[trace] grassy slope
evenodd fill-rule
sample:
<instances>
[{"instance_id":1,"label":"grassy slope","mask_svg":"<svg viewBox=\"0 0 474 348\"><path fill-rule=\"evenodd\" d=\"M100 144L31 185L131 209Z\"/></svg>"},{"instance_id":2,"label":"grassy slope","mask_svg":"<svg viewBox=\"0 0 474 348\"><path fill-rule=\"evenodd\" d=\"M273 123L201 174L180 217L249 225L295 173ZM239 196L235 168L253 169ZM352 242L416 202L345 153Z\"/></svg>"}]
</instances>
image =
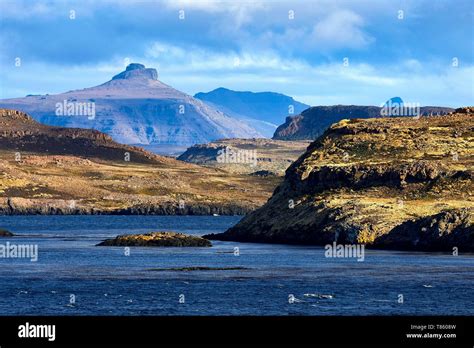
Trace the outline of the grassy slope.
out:
<instances>
[{"instance_id":1,"label":"grassy slope","mask_svg":"<svg viewBox=\"0 0 474 348\"><path fill-rule=\"evenodd\" d=\"M142 149L119 144L103 133L91 130L52 127L40 124L22 112L0 109L0 125L2 129L0 136L0 212L11 213L113 213L208 214L241 214L262 205L268 198L275 187L281 180L277 178L264 178L227 173L216 168L206 168L150 153Z\"/></svg>"}]
</instances>

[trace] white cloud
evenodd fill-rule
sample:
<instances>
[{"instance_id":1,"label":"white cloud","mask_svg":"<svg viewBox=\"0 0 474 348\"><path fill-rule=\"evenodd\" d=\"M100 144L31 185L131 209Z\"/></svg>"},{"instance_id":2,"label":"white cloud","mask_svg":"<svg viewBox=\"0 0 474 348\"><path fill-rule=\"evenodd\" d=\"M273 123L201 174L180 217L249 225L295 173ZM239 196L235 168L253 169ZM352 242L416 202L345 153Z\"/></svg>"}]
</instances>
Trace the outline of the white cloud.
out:
<instances>
[{"instance_id":1,"label":"white cloud","mask_svg":"<svg viewBox=\"0 0 474 348\"><path fill-rule=\"evenodd\" d=\"M154 42L146 52L146 57L155 61L169 71L176 71L177 73L188 72L208 71L208 72L225 70L236 71L243 71L259 69L263 71L274 70L289 70L302 69L308 67L307 63L296 59L292 60L284 59L273 51L257 52L218 52L206 50L198 47L188 47L184 48L159 42Z\"/></svg>"},{"instance_id":2,"label":"white cloud","mask_svg":"<svg viewBox=\"0 0 474 348\"><path fill-rule=\"evenodd\" d=\"M26 1L25 0L11 1L6 1L2 0L0 3L1 18L17 18L23 19L31 17L41 16L52 15L54 11L54 6L50 3Z\"/></svg>"},{"instance_id":3,"label":"white cloud","mask_svg":"<svg viewBox=\"0 0 474 348\"><path fill-rule=\"evenodd\" d=\"M216 0L197 0L199 1L193 0L164 0L163 2L166 7L174 9L196 9L205 11L210 12L217 12L222 11L223 7L222 5L222 1Z\"/></svg>"},{"instance_id":4,"label":"white cloud","mask_svg":"<svg viewBox=\"0 0 474 348\"><path fill-rule=\"evenodd\" d=\"M348 47L353 48L357 48L366 46L375 40L373 38L363 31L364 22L363 18L354 12L347 10L339 10L334 12L319 22L313 27L312 38L316 44L322 44L326 47L337 48L344 48Z\"/></svg>"},{"instance_id":5,"label":"white cloud","mask_svg":"<svg viewBox=\"0 0 474 348\"><path fill-rule=\"evenodd\" d=\"M264 7L264 1L255 0L251 1L213 0L163 0L162 2L166 7L174 9L193 9L205 11L210 12L233 12L238 11L241 9L256 9Z\"/></svg>"},{"instance_id":6,"label":"white cloud","mask_svg":"<svg viewBox=\"0 0 474 348\"><path fill-rule=\"evenodd\" d=\"M435 105L458 106L468 103L473 98L472 79L474 67L468 66L453 68L448 64L441 66L436 62L420 62L414 59L404 60L378 66L362 63L351 63L346 68L342 62L312 64L300 59L291 59L280 56L275 51L263 49L261 51L251 50L238 53L232 52L215 52L192 47L186 49L162 43L156 43L149 49L149 57L152 61L147 65L159 63L161 68L160 76L165 82L191 94L201 91L207 91L221 86L237 90L274 91L301 97L302 101L320 105L343 104L378 105L395 96L400 96L408 101L419 102L423 105ZM234 65L236 56L240 64Z\"/></svg>"},{"instance_id":7,"label":"white cloud","mask_svg":"<svg viewBox=\"0 0 474 348\"><path fill-rule=\"evenodd\" d=\"M197 47L177 46L155 41L148 49L145 57L135 56L128 57L131 62L138 62L158 69L160 80L174 87L190 94L202 91L207 91L221 86L237 90L272 91L300 97L303 102L320 105L343 104L378 105L395 96L399 96L408 101L429 105L460 106L464 104L472 104L474 94L473 87L474 66L463 65L455 68L448 64L442 66L435 62L419 62L413 59L377 66L350 62L349 66L345 67L342 62L311 64L303 60L285 58L271 50L232 52L217 52ZM20 69L4 69L1 79L6 85L17 86L1 93L1 98L20 96L32 93L56 93L72 89L87 87L104 82L125 68L125 57L118 57L94 65L56 66L49 64L26 65ZM47 75L37 73L41 71L50 71ZM31 76L36 76L33 84Z\"/></svg>"},{"instance_id":8,"label":"white cloud","mask_svg":"<svg viewBox=\"0 0 474 348\"><path fill-rule=\"evenodd\" d=\"M206 12L213 14L218 13L226 13L225 21L231 26L232 30L239 30L242 26L251 22L252 21L254 12L265 8L265 3L262 1L233 1L211 0L164 0L164 4L167 8L177 10L192 11L196 10Z\"/></svg>"},{"instance_id":9,"label":"white cloud","mask_svg":"<svg viewBox=\"0 0 474 348\"><path fill-rule=\"evenodd\" d=\"M237 90L266 91L274 91L293 96L298 100L315 105L353 104L360 105L379 105L394 96L399 96L410 102L418 102L422 105L459 106L471 104L474 96L473 86L474 66L461 66L456 68L449 65L434 69L432 65L425 62L421 68L415 64L413 69L400 68L395 65L377 67L365 64L352 64L348 67L343 67L342 63L311 65L303 61L284 59L273 53L241 53L241 66L234 68L232 54L188 51L179 47L167 46L161 43L154 46L158 53L157 58L129 57L131 61L143 63L148 67L158 68L160 80L191 95L201 91L208 91L221 86ZM67 67L41 64L26 65L19 69L4 69L0 79L6 85L16 87L0 92L0 98L15 97L39 93L57 93L91 86L105 82L124 69L124 57L118 57L113 60L94 65L68 66ZM166 56L165 60L160 60L160 54ZM48 74L37 74L47 70Z\"/></svg>"}]
</instances>

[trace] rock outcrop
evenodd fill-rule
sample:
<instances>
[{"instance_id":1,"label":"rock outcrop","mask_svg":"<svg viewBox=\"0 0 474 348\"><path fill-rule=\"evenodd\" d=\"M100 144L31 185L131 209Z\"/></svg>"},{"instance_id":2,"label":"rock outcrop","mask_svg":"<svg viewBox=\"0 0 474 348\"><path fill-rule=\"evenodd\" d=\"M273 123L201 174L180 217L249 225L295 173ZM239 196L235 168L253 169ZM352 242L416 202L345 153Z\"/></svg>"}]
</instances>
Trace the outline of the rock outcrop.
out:
<instances>
[{"instance_id":1,"label":"rock outcrop","mask_svg":"<svg viewBox=\"0 0 474 348\"><path fill-rule=\"evenodd\" d=\"M2 229L0 229L0 237L10 237L14 236L14 234L6 230Z\"/></svg>"},{"instance_id":2,"label":"rock outcrop","mask_svg":"<svg viewBox=\"0 0 474 348\"><path fill-rule=\"evenodd\" d=\"M124 80L135 78L140 78L146 80L158 80L158 74L156 69L150 68L145 68L144 64L134 63L130 63L126 68L126 70L114 76L112 79L113 80L125 79Z\"/></svg>"},{"instance_id":3,"label":"rock outcrop","mask_svg":"<svg viewBox=\"0 0 474 348\"><path fill-rule=\"evenodd\" d=\"M467 250L474 251L474 237L472 220L473 220L472 212L467 209L459 209L445 211L431 216L423 217L407 221L397 226L388 233L382 236L375 241L374 246L381 248L412 250L424 250L428 251L447 250L457 248L462 252Z\"/></svg>"},{"instance_id":4,"label":"rock outcrop","mask_svg":"<svg viewBox=\"0 0 474 348\"><path fill-rule=\"evenodd\" d=\"M417 250L450 250L454 247L464 251L474 251L474 194L474 114L464 108L445 116L413 118L380 118L343 120L333 125L320 137L309 146L307 152L288 168L284 181L265 205L242 219L240 223L221 234L204 236L211 239L257 242L324 245L336 241L340 243L362 243L372 247Z\"/></svg>"},{"instance_id":5,"label":"rock outcrop","mask_svg":"<svg viewBox=\"0 0 474 348\"><path fill-rule=\"evenodd\" d=\"M186 235L181 233L169 232L150 232L152 233L133 235L121 235L113 239L108 239L96 245L99 246L131 246L154 247L208 247L212 246L211 242L203 238L196 236Z\"/></svg>"}]
</instances>

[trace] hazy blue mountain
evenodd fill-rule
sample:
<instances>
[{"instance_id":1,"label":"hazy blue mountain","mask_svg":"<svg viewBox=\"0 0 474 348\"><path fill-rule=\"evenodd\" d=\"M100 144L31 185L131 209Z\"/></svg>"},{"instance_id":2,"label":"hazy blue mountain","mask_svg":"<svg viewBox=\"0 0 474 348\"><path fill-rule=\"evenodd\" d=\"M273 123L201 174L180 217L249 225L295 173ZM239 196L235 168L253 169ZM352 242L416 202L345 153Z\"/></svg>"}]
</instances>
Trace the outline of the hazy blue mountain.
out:
<instances>
[{"instance_id":1,"label":"hazy blue mountain","mask_svg":"<svg viewBox=\"0 0 474 348\"><path fill-rule=\"evenodd\" d=\"M315 106L307 109L298 115L287 117L284 123L279 126L274 134L273 139L280 140L313 140L320 136L333 124L343 119L386 117L391 117L382 115L382 107L372 106L350 105L334 105L332 106ZM421 116L442 115L454 111L454 108L433 106L422 106L419 111ZM391 100L387 101L386 105L394 105L402 103L401 99L392 98Z\"/></svg>"},{"instance_id":2,"label":"hazy blue mountain","mask_svg":"<svg viewBox=\"0 0 474 348\"><path fill-rule=\"evenodd\" d=\"M199 143L204 143L223 138L249 138L262 136L259 132L242 121L229 116L202 102L159 81L157 71L133 62L126 70L116 75L109 81L101 85L54 95L33 95L22 98L0 100L0 107L19 110L29 114L38 121L48 125L96 129L112 136L118 142L129 144L187 146ZM70 106L82 105L94 106L95 117L80 112L79 108L68 114Z\"/></svg>"},{"instance_id":3,"label":"hazy blue mountain","mask_svg":"<svg viewBox=\"0 0 474 348\"><path fill-rule=\"evenodd\" d=\"M300 102L286 95L272 92L261 92L235 91L224 88L218 88L207 93L197 93L194 97L204 101L208 104L233 117L243 120L251 126L266 136L271 137L278 126L284 122L286 117L293 114L299 114L310 106Z\"/></svg>"}]
</instances>

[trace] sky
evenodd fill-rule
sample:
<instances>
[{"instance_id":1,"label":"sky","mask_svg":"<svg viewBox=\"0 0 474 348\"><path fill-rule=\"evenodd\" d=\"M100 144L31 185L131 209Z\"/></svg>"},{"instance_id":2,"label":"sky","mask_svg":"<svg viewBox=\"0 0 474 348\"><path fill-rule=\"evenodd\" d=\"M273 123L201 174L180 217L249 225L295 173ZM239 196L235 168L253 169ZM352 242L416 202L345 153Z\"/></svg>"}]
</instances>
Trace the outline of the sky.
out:
<instances>
[{"instance_id":1,"label":"sky","mask_svg":"<svg viewBox=\"0 0 474 348\"><path fill-rule=\"evenodd\" d=\"M51 94L98 85L109 80L132 62L138 62L157 69L161 81L191 95L221 87L245 91L271 91L286 94L310 105L354 104L359 105L381 105L391 97L400 96L405 102L454 107L474 104L474 0L355 0L349 1L327 0L250 1L170 0L155 1L95 0L68 1L0 0L0 98L24 97L28 94Z\"/></svg>"}]
</instances>

